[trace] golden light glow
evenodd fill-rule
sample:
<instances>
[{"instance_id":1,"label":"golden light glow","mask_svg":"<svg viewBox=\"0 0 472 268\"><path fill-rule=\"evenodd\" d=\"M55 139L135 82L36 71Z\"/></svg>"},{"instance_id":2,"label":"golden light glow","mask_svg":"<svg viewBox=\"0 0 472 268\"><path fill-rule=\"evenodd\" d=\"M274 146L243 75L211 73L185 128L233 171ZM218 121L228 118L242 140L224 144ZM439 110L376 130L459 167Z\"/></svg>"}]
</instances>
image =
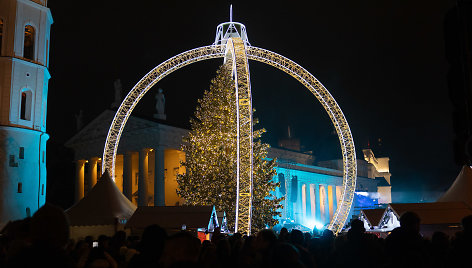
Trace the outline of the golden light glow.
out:
<instances>
[{"instance_id":1,"label":"golden light glow","mask_svg":"<svg viewBox=\"0 0 472 268\"><path fill-rule=\"evenodd\" d=\"M302 187L301 191L302 195L302 217L305 218L307 213L307 209L306 196L306 184L303 184Z\"/></svg>"},{"instance_id":2,"label":"golden light glow","mask_svg":"<svg viewBox=\"0 0 472 268\"><path fill-rule=\"evenodd\" d=\"M320 211L322 223L326 223L328 220L326 217L326 211L327 207L326 200L326 191L325 186L321 185L319 185L320 201Z\"/></svg>"},{"instance_id":3,"label":"golden light glow","mask_svg":"<svg viewBox=\"0 0 472 268\"><path fill-rule=\"evenodd\" d=\"M333 196L333 186L330 185L326 188L328 188L327 195L328 193L328 200L329 214L330 220L333 216L334 209Z\"/></svg>"},{"instance_id":4,"label":"golden light glow","mask_svg":"<svg viewBox=\"0 0 472 268\"><path fill-rule=\"evenodd\" d=\"M316 219L316 202L315 189L316 185L314 184L310 184L310 194L311 212L311 217L314 219Z\"/></svg>"},{"instance_id":5,"label":"golden light glow","mask_svg":"<svg viewBox=\"0 0 472 268\"><path fill-rule=\"evenodd\" d=\"M336 233L340 232L349 214L354 196L357 174L357 168L355 148L353 138L346 119L339 106L327 89L311 74L301 66L291 60L276 53L260 48L254 47L247 45L244 49L248 59L265 63L281 70L292 76L305 86L319 101L325 109L329 116L336 130L340 142L343 158L344 175L343 176L343 187L340 201L332 220L328 227ZM132 111L139 101L149 89L159 81L172 72L190 64L209 59L225 57L225 45L212 45L190 50L173 57L160 64L143 77L129 93L119 108L113 120L108 133L103 155L104 163L102 166L102 173L107 169L111 173L111 177L114 178L114 173L115 159L122 131Z\"/></svg>"}]
</instances>

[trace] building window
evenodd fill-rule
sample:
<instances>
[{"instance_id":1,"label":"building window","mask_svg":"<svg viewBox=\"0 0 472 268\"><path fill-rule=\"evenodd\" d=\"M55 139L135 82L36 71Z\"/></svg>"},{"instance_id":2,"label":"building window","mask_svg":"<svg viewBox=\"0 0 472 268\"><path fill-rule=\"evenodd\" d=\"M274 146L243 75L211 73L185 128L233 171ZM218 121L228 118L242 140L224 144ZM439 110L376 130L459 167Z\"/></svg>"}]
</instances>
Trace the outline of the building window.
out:
<instances>
[{"instance_id":1,"label":"building window","mask_svg":"<svg viewBox=\"0 0 472 268\"><path fill-rule=\"evenodd\" d=\"M15 155L9 155L9 166L12 167L18 167L18 164L15 160Z\"/></svg>"},{"instance_id":2,"label":"building window","mask_svg":"<svg viewBox=\"0 0 472 268\"><path fill-rule=\"evenodd\" d=\"M24 147L20 147L19 154L19 159L24 159Z\"/></svg>"},{"instance_id":3,"label":"building window","mask_svg":"<svg viewBox=\"0 0 472 268\"><path fill-rule=\"evenodd\" d=\"M3 32L4 26L3 19L0 18L0 54L1 56L2 48Z\"/></svg>"},{"instance_id":4,"label":"building window","mask_svg":"<svg viewBox=\"0 0 472 268\"><path fill-rule=\"evenodd\" d=\"M32 94L31 90L26 90L21 93L20 114L20 119L30 121L31 119L31 114L32 98Z\"/></svg>"},{"instance_id":5,"label":"building window","mask_svg":"<svg viewBox=\"0 0 472 268\"><path fill-rule=\"evenodd\" d=\"M29 207L27 207L26 210L26 216L27 218L31 217L31 211Z\"/></svg>"},{"instance_id":6,"label":"building window","mask_svg":"<svg viewBox=\"0 0 472 268\"><path fill-rule=\"evenodd\" d=\"M42 151L42 163L45 163L45 151Z\"/></svg>"},{"instance_id":7,"label":"building window","mask_svg":"<svg viewBox=\"0 0 472 268\"><path fill-rule=\"evenodd\" d=\"M18 192L18 193L22 193L22 183L20 183L22 182L18 183L18 190L17 188Z\"/></svg>"},{"instance_id":8,"label":"building window","mask_svg":"<svg viewBox=\"0 0 472 268\"><path fill-rule=\"evenodd\" d=\"M41 191L41 195L44 195L44 187L45 189L44 184L42 184Z\"/></svg>"},{"instance_id":9,"label":"building window","mask_svg":"<svg viewBox=\"0 0 472 268\"><path fill-rule=\"evenodd\" d=\"M25 27L24 36L24 46L23 57L32 60L34 60L34 51L35 31L34 27L30 25L26 25Z\"/></svg>"}]
</instances>

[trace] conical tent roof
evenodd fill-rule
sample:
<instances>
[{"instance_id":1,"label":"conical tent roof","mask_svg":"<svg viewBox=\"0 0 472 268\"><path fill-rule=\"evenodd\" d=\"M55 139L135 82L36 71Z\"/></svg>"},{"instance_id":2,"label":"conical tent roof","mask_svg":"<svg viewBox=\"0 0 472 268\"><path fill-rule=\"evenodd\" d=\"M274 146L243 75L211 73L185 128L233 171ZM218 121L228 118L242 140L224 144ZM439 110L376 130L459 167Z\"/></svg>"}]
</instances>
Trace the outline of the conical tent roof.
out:
<instances>
[{"instance_id":1,"label":"conical tent roof","mask_svg":"<svg viewBox=\"0 0 472 268\"><path fill-rule=\"evenodd\" d=\"M460 201L466 203L470 207L472 207L472 169L470 166L464 165L461 171L451 186L438 200L438 202L453 202Z\"/></svg>"},{"instance_id":2,"label":"conical tent roof","mask_svg":"<svg viewBox=\"0 0 472 268\"><path fill-rule=\"evenodd\" d=\"M98 225L106 225L115 224L118 219L129 219L136 210L136 206L127 199L120 191L112 180L107 172L105 172L92 189L85 197L70 208L66 210L71 226Z\"/></svg>"}]
</instances>

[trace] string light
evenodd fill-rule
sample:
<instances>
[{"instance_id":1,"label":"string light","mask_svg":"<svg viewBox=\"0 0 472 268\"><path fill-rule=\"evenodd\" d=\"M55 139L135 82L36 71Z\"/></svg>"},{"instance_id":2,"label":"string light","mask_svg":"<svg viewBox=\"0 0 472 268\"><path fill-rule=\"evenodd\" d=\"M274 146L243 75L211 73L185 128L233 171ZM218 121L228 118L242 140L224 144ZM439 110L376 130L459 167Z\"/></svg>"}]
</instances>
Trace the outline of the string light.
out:
<instances>
[{"instance_id":1,"label":"string light","mask_svg":"<svg viewBox=\"0 0 472 268\"><path fill-rule=\"evenodd\" d=\"M187 205L214 205L217 211L226 212L228 226L230 230L234 228L236 195L236 142L237 136L236 125L236 100L234 84L231 74L231 70L228 66L224 65L217 70L217 75L211 82L210 89L204 92L203 98L199 100L194 116L190 119L191 130L184 140L183 150L186 154L186 160L182 164L186 169L186 173L177 176L178 187L177 194L186 200ZM260 129L253 132L254 145L253 150L253 199L252 224L251 229L255 231L263 229L267 226L273 226L279 222L274 218L280 215L282 198L277 198L272 194L279 185L272 180L276 174L276 160L266 160L269 145L261 142L260 138L266 129ZM255 118L254 125L259 121Z\"/></svg>"}]
</instances>

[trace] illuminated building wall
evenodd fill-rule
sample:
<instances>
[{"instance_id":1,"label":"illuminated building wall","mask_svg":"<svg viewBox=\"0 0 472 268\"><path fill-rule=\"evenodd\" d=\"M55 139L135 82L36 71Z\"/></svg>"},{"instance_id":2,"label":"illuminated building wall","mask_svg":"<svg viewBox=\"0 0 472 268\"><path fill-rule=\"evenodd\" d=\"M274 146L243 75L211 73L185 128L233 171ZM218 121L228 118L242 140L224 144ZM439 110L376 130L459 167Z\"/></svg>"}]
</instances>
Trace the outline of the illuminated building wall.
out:
<instances>
[{"instance_id":1,"label":"illuminated building wall","mask_svg":"<svg viewBox=\"0 0 472 268\"><path fill-rule=\"evenodd\" d=\"M369 169L368 172L369 172L368 177L384 177L386 181L390 184L390 179L391 175L389 171L389 159L388 157L384 157L376 158L372 150L370 149L363 149L364 159L366 161L372 165Z\"/></svg>"},{"instance_id":2,"label":"illuminated building wall","mask_svg":"<svg viewBox=\"0 0 472 268\"><path fill-rule=\"evenodd\" d=\"M124 131L118 152L115 170L115 182L124 195L137 205L153 205L160 206L165 205L169 206L183 203L176 193L177 184L176 179L177 174L184 172L184 168L180 166L180 162L185 160L185 154L179 150L182 138L188 131L167 125L157 120L131 117ZM76 201L80 200L93 186L97 182L92 177L100 177L101 157L104 143L110 123L114 115L113 111L107 110L91 122L65 144L74 150L76 167ZM96 168L90 168L96 164Z\"/></svg>"},{"instance_id":3,"label":"illuminated building wall","mask_svg":"<svg viewBox=\"0 0 472 268\"><path fill-rule=\"evenodd\" d=\"M292 187L282 187L277 190L276 194L278 197L285 196L293 197L286 201L288 205L284 207L282 219L291 221L313 228L315 223L325 225L329 220L336 208L336 195L340 196L336 192L337 186L342 186L342 172L310 165L305 165L293 163L287 165L282 163L277 168L278 176L275 178L285 177L283 178L291 183L284 183L284 185L289 185ZM294 182L294 178L297 178L295 185ZM295 198L293 198L295 192ZM284 176L279 175L284 174Z\"/></svg>"},{"instance_id":4,"label":"illuminated building wall","mask_svg":"<svg viewBox=\"0 0 472 268\"><path fill-rule=\"evenodd\" d=\"M269 149L269 158L277 157L278 160L277 175L274 179L279 181L281 186L275 193L277 197L286 196L284 203L284 207L280 221L300 224L311 229L316 225L321 226L326 225L332 218L336 210L342 196L342 177L343 173L342 166L342 161L336 160L320 162L323 166L316 166L312 164L314 157L307 154L275 148ZM382 194L380 185L388 185L384 178L381 180L377 178L368 177L368 172L369 168L375 168L370 164L363 160L359 160L361 168L358 177L356 192L363 194L361 199L355 197L351 214L356 213L357 206L364 206L367 199L370 203L367 205L370 207L378 203L379 198ZM293 182L296 177L296 183ZM299 162L308 163L303 164Z\"/></svg>"},{"instance_id":5,"label":"illuminated building wall","mask_svg":"<svg viewBox=\"0 0 472 268\"><path fill-rule=\"evenodd\" d=\"M176 179L178 174L182 174L185 173L185 167L180 167L180 162L185 160L185 153L179 150L171 149L165 151L165 164L166 170L165 168L166 175L165 173L166 183L166 205L177 205L181 204L183 200L177 195L176 190L178 185Z\"/></svg>"},{"instance_id":6,"label":"illuminated building wall","mask_svg":"<svg viewBox=\"0 0 472 268\"><path fill-rule=\"evenodd\" d=\"M53 22L52 16L44 1L12 0L0 1L0 25L1 29L0 48L0 160L0 214L0 229L7 221L20 219L33 214L41 206L45 203L46 195L46 143L49 137L46 131L46 121L48 82L50 78L48 66L50 27Z\"/></svg>"},{"instance_id":7,"label":"illuminated building wall","mask_svg":"<svg viewBox=\"0 0 472 268\"><path fill-rule=\"evenodd\" d=\"M178 150L181 145L182 136L186 134L187 130L170 126L153 119L145 119L131 116L125 128L118 151L115 174L118 187L133 203L138 204L140 199L145 200L145 205L164 205L171 206L183 203L176 193L176 175L185 171L179 164L185 159L184 153ZM285 196L281 220L288 220L312 228L316 224L326 225L333 216L342 194L342 168L314 166L314 155L276 148L270 148L268 158L278 158L277 175L274 179L282 185L275 193L278 197ZM99 158L101 154L110 123L114 115L113 111L107 110L90 123L70 140L66 145L74 149L78 173L75 181L82 184L80 176L86 179L92 177L87 173L91 170L88 166L92 161L97 161L97 168L101 166ZM357 185L357 191L377 194L378 182L375 178L369 178L360 172ZM147 175L140 184L140 175L145 171ZM366 172L370 164L363 160L358 160L363 162ZM146 164L140 163L142 155L146 156ZM145 191L139 191L139 185L144 185ZM78 195L78 201L88 190L86 186L83 195ZM338 163L337 159L328 163ZM143 169L147 165L147 172ZM85 167L82 172L81 166Z\"/></svg>"}]
</instances>

